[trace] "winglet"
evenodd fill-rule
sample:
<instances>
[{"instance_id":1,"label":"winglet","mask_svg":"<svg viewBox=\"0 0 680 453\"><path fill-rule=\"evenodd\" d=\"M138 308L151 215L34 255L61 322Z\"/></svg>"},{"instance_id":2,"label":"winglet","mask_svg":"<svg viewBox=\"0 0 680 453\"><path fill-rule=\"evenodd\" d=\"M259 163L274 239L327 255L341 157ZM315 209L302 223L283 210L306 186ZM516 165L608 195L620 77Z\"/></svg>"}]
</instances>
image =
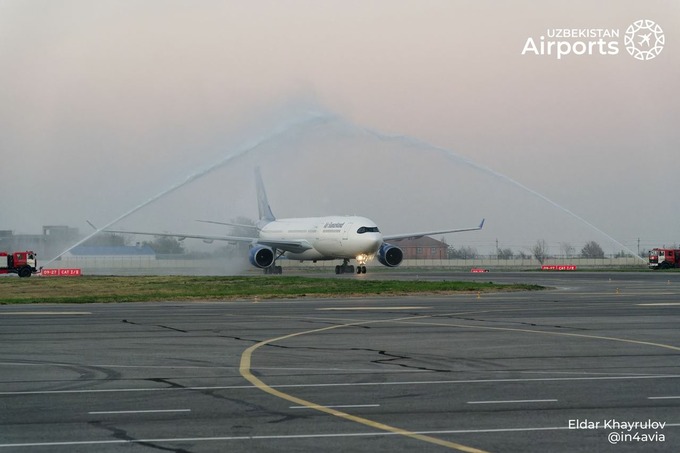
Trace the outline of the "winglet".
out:
<instances>
[{"instance_id":1,"label":"winglet","mask_svg":"<svg viewBox=\"0 0 680 453\"><path fill-rule=\"evenodd\" d=\"M256 183L259 217L260 221L274 221L275 217L272 212L268 202L266 193L259 167L255 168Z\"/></svg>"},{"instance_id":2,"label":"winglet","mask_svg":"<svg viewBox=\"0 0 680 453\"><path fill-rule=\"evenodd\" d=\"M479 228L480 231L482 229L485 222L485 218L483 218L478 228Z\"/></svg>"}]
</instances>

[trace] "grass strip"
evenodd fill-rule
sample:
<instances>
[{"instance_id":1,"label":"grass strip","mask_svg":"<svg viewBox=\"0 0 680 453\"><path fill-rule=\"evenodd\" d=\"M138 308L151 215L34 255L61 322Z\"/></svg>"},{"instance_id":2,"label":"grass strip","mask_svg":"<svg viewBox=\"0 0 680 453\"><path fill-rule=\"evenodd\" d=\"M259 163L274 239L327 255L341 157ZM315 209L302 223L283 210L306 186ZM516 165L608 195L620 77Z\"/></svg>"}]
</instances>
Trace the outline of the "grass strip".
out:
<instances>
[{"instance_id":1,"label":"grass strip","mask_svg":"<svg viewBox=\"0 0 680 453\"><path fill-rule=\"evenodd\" d=\"M539 285L513 284L496 284L488 282L422 281L390 280L363 280L348 278L316 278L292 276L250 276L228 277L188 276L82 276L78 277L35 277L22 279L10 277L0 279L0 304L45 303L93 303L195 300L217 300L286 298L311 297L352 297L378 295L441 294L461 292L522 291L542 289Z\"/></svg>"}]
</instances>

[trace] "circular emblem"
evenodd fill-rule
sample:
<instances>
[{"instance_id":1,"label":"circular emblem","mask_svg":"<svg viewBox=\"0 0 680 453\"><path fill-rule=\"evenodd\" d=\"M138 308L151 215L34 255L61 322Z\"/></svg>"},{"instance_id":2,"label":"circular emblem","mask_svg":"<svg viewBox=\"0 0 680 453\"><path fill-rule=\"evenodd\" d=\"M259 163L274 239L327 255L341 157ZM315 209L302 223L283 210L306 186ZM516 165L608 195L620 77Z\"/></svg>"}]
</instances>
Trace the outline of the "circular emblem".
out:
<instances>
[{"instance_id":1,"label":"circular emblem","mask_svg":"<svg viewBox=\"0 0 680 453\"><path fill-rule=\"evenodd\" d=\"M662 50L665 43L665 37L660 26L651 20L645 20L641 19L636 21L627 28L624 38L624 44L628 53L638 60L650 60L659 55Z\"/></svg>"}]
</instances>

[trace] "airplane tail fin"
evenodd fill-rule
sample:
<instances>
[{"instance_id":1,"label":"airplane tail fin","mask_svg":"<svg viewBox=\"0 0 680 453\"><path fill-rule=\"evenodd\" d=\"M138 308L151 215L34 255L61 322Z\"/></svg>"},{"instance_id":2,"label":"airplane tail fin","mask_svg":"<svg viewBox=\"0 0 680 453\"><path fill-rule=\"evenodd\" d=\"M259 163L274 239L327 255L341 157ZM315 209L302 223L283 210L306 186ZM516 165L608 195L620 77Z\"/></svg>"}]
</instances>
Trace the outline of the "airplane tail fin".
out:
<instances>
[{"instance_id":1,"label":"airplane tail fin","mask_svg":"<svg viewBox=\"0 0 680 453\"><path fill-rule=\"evenodd\" d=\"M256 167L255 171L256 181L257 197L258 201L259 221L274 221L275 217L273 214L269 205L265 189L259 167Z\"/></svg>"}]
</instances>

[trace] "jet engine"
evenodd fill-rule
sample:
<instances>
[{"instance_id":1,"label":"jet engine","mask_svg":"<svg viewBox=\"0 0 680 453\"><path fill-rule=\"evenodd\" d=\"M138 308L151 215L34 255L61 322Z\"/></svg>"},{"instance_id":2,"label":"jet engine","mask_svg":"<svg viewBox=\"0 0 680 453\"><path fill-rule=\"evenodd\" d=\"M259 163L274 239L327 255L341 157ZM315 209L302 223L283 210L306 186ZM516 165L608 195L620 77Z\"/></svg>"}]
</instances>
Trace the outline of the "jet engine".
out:
<instances>
[{"instance_id":1,"label":"jet engine","mask_svg":"<svg viewBox=\"0 0 680 453\"><path fill-rule=\"evenodd\" d=\"M403 252L400 248L387 243L383 243L379 249L377 254L377 258L380 263L384 265L389 267L393 267L397 266L402 262L403 258Z\"/></svg>"},{"instance_id":2,"label":"jet engine","mask_svg":"<svg viewBox=\"0 0 680 453\"><path fill-rule=\"evenodd\" d=\"M267 268L273 264L275 254L274 250L268 247L264 246L255 246L250 249L249 255L249 259L250 263L254 266L262 269Z\"/></svg>"}]
</instances>

